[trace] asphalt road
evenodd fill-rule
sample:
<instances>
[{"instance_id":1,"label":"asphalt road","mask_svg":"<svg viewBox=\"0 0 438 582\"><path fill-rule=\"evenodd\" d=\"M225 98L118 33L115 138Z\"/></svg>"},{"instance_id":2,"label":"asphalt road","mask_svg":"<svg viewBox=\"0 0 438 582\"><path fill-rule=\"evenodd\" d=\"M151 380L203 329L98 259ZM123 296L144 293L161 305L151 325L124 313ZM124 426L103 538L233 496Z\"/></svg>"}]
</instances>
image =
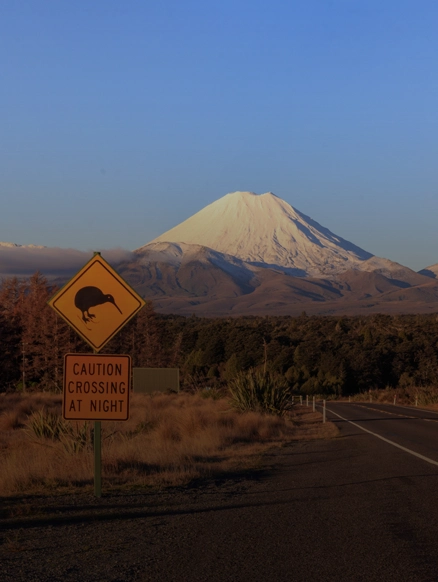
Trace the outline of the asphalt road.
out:
<instances>
[{"instance_id":1,"label":"asphalt road","mask_svg":"<svg viewBox=\"0 0 438 582\"><path fill-rule=\"evenodd\" d=\"M328 403L327 417L339 426L339 436L332 440L293 444L266 457L264 467L250 478L240 476L183 490L146 494L122 494L97 500L80 496L53 500L40 520L8 519L4 524L8 542L1 546L2 581L34 581L200 581L358 581L401 582L438 581L438 414L388 405Z\"/></svg>"},{"instance_id":2,"label":"asphalt road","mask_svg":"<svg viewBox=\"0 0 438 582\"><path fill-rule=\"evenodd\" d=\"M413 407L404 407L390 404L356 403L351 404L331 403L327 405L327 419L340 424L346 421L354 423L356 427L374 434L374 436L390 441L399 447L403 447L413 455L419 455L432 464L438 465L438 412L429 411Z\"/></svg>"}]
</instances>

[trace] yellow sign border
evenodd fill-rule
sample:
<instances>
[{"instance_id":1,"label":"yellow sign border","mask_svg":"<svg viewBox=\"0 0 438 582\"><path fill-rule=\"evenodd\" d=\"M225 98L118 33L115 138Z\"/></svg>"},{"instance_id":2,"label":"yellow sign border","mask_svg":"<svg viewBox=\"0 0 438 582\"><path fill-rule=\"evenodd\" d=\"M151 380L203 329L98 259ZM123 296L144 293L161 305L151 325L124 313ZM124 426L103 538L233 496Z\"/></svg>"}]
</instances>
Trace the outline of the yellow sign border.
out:
<instances>
[{"instance_id":1,"label":"yellow sign border","mask_svg":"<svg viewBox=\"0 0 438 582\"><path fill-rule=\"evenodd\" d=\"M59 290L55 294L47 303L67 324L75 330L78 334L95 352L99 352L144 306L145 302L131 286L107 263L99 253L95 253L93 257ZM61 312L56 306L56 301L60 299L95 263L99 263L103 268L107 270L110 275L116 279L119 283L139 304L137 309L126 319L100 344L96 345L82 333L78 326Z\"/></svg>"}]
</instances>

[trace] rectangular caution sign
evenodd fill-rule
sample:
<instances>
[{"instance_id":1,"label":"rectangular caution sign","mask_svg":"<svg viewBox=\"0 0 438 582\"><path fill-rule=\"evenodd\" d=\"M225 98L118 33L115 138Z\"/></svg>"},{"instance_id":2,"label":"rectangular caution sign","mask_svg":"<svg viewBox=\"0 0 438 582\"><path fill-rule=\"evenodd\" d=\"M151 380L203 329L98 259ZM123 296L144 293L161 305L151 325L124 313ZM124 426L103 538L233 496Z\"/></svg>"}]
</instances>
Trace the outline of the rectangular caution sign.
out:
<instances>
[{"instance_id":1,"label":"rectangular caution sign","mask_svg":"<svg viewBox=\"0 0 438 582\"><path fill-rule=\"evenodd\" d=\"M131 378L131 358L127 355L73 354L66 354L64 361L64 380L63 417L67 420L129 420L129 402Z\"/></svg>"}]
</instances>

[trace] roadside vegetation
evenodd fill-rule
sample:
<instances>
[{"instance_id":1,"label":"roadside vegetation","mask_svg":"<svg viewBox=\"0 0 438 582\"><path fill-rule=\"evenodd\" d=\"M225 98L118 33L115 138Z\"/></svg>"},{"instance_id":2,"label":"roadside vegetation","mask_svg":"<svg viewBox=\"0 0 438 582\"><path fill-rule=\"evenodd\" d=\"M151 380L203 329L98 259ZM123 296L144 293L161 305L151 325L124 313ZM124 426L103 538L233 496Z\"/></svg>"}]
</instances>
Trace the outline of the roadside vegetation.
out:
<instances>
[{"instance_id":1,"label":"roadside vegetation","mask_svg":"<svg viewBox=\"0 0 438 582\"><path fill-rule=\"evenodd\" d=\"M195 480L240 473L257 468L261 454L269 448L281 446L295 440L334 437L337 429L330 423L322 424L320 414L306 407L296 406L293 413L285 416L252 412L241 413L230 407L229 398L209 398L205 393L193 394L182 393L169 395L159 394L153 395L133 394L130 418L127 422L102 422L102 480L104 492L116 488L138 488L183 485ZM93 486L93 423L65 421L61 415L61 399L59 395L34 393L29 395L0 394L0 496L80 490L91 491Z\"/></svg>"},{"instance_id":2,"label":"roadside vegetation","mask_svg":"<svg viewBox=\"0 0 438 582\"><path fill-rule=\"evenodd\" d=\"M377 389L371 390L357 394L350 398L352 402L361 401L397 404L408 406L416 406L438 409L438 387L434 386L419 387L411 387L395 388L387 387L383 389Z\"/></svg>"},{"instance_id":3,"label":"roadside vegetation","mask_svg":"<svg viewBox=\"0 0 438 582\"><path fill-rule=\"evenodd\" d=\"M131 355L133 367L179 367L183 390L194 392L202 388L219 391L224 389L241 373L254 369L272 374L286 382L293 394L323 395L327 397L365 397L370 390L396 390L423 394L425 400L438 400L433 394L438 384L438 315L381 315L338 317L324 316L266 317L205 318L157 315L149 301L145 308L107 345L102 353L126 353ZM61 393L64 354L71 352L91 352L90 347L45 304L56 290L37 272L30 280L6 279L0 283L0 392L45 391Z\"/></svg>"},{"instance_id":4,"label":"roadside vegetation","mask_svg":"<svg viewBox=\"0 0 438 582\"><path fill-rule=\"evenodd\" d=\"M176 367L180 368L181 390L179 394L133 395L129 422L103 422L102 461L105 487L150 487L185 484L195 480L254 468L259 455L269 447L282 445L293 440L334 436L337 430L330 423L322 424L320 414L304 406L292 406L300 397L381 401L423 406L438 405L438 315L371 315L367 317L322 317L318 316L207 318L156 315L150 302L106 347L101 353L130 354L134 367ZM56 290L37 272L30 280L4 279L0 286L0 495L91 488L93 480L93 423L66 422L60 414L64 355L68 353L91 352L90 348L46 303Z\"/></svg>"},{"instance_id":5,"label":"roadside vegetation","mask_svg":"<svg viewBox=\"0 0 438 582\"><path fill-rule=\"evenodd\" d=\"M260 370L252 369L245 372L240 372L229 382L228 387L231 404L234 408L243 412L253 411L280 416L283 416L293 408L293 397L291 389L286 380L283 376L270 372L264 372Z\"/></svg>"}]
</instances>

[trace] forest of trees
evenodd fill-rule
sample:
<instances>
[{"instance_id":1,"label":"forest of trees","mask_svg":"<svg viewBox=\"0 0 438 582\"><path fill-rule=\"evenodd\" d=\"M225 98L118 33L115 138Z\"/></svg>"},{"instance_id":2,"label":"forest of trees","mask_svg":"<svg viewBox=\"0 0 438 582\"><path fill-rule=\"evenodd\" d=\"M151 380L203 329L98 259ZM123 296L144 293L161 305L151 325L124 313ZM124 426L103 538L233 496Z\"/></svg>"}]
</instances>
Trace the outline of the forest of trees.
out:
<instances>
[{"instance_id":1,"label":"forest of trees","mask_svg":"<svg viewBox=\"0 0 438 582\"><path fill-rule=\"evenodd\" d=\"M145 306L100 353L125 353L131 355L133 367L180 367L183 387L223 386L240 371L255 367L284 375L296 393L346 395L387 387L429 386L438 384L438 315L379 315L345 317L307 316L203 318L156 314L150 302ZM91 353L91 349L46 303L56 291L40 273L25 281L14 278L4 279L0 285L0 391L62 391L63 358L66 353L81 352Z\"/></svg>"}]
</instances>

